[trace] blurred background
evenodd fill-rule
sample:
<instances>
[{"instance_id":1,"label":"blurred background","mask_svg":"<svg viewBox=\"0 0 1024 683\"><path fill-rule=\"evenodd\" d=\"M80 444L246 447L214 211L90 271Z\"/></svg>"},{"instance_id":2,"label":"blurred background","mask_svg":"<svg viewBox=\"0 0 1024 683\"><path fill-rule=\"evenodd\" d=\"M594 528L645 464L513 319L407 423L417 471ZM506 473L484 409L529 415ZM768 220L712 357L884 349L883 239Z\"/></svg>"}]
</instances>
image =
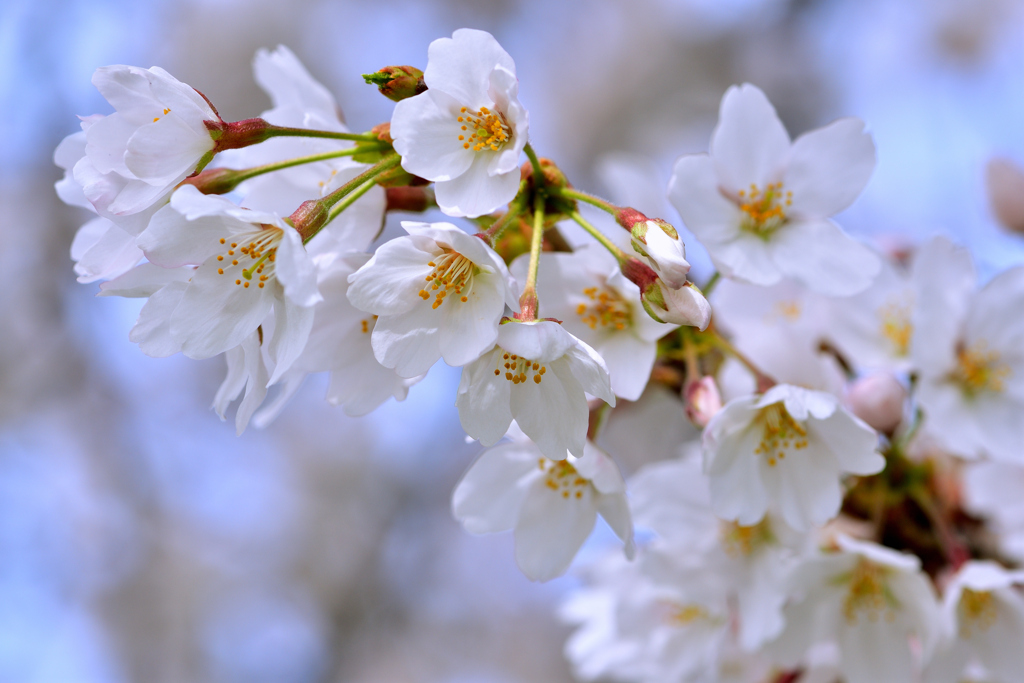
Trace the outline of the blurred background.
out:
<instances>
[{"instance_id":1,"label":"blurred background","mask_svg":"<svg viewBox=\"0 0 1024 683\"><path fill-rule=\"evenodd\" d=\"M428 43L463 26L490 30L515 59L535 149L556 160L578 187L617 196L624 187L604 185L625 159L644 184L627 183L639 208L677 220L661 197L676 156L705 149L726 87L749 80L767 92L793 136L847 114L864 118L877 141L879 164L867 191L839 220L853 235L892 248L940 231L973 248L984 277L1024 260L1024 240L999 231L986 201L984 164L996 154L1024 163L1024 2L1009 0L266 0L254 1L4 0L0 5L0 387L0 683L368 682L531 683L572 680L560 651L567 632L554 615L559 597L575 584L572 575L544 585L530 584L515 568L510 534L473 538L449 514L449 493L480 448L465 442L453 403L459 372L439 364L403 403L389 403L368 417L351 420L322 400L327 383L312 377L275 425L238 437L207 408L224 374L223 360L149 359L126 339L142 302L94 297L98 286L76 284L67 251L84 214L57 201L52 151L83 115L111 111L89 82L95 67L108 64L159 65L209 96L227 121L255 116L270 105L250 76L255 49L286 43L336 96L353 131L390 119L392 105L359 77L388 64L425 65ZM642 445L623 437L634 410L617 411L605 443L627 473L646 460L668 457L687 429L680 406L669 396L645 397L665 428ZM698 282L710 271L698 244L688 243ZM591 556L614 544L601 528L582 553Z\"/></svg>"}]
</instances>

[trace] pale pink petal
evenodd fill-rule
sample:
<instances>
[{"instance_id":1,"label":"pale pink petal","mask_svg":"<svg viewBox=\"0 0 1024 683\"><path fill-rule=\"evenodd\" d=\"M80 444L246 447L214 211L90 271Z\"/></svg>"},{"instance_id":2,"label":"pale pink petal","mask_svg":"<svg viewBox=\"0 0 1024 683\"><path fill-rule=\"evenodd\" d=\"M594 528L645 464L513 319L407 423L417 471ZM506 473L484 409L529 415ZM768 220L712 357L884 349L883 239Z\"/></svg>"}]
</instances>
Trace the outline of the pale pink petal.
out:
<instances>
[{"instance_id":1,"label":"pale pink petal","mask_svg":"<svg viewBox=\"0 0 1024 683\"><path fill-rule=\"evenodd\" d=\"M525 434L531 438L546 457L553 460L565 459L567 451L579 457L583 456L589 413L583 389L565 360L559 359L547 364L547 372L539 384L530 378L515 386L503 376L499 379L512 387L510 401L512 415Z\"/></svg>"},{"instance_id":2,"label":"pale pink petal","mask_svg":"<svg viewBox=\"0 0 1024 683\"><path fill-rule=\"evenodd\" d=\"M274 305L275 322L273 334L268 347L268 353L275 366L273 374L263 386L268 386L279 381L284 373L290 369L305 347L314 321L314 308L295 305L286 300L277 300Z\"/></svg>"},{"instance_id":3,"label":"pale pink petal","mask_svg":"<svg viewBox=\"0 0 1024 683\"><path fill-rule=\"evenodd\" d=\"M372 333L372 343L375 357L384 367L393 368L397 374L403 377L413 377L425 373L442 356L439 345L440 337L440 330L436 324L436 312L431 309L430 305L420 305L407 312L394 315L383 316L378 319Z\"/></svg>"},{"instance_id":4,"label":"pale pink petal","mask_svg":"<svg viewBox=\"0 0 1024 683\"><path fill-rule=\"evenodd\" d=\"M441 252L434 241L424 236L398 237L380 246L369 261L356 272L349 276L348 299L356 308L379 315L391 315L404 313L418 306L422 301L417 293L426 286L426 279L433 269L427 265L431 258Z\"/></svg>"},{"instance_id":5,"label":"pale pink petal","mask_svg":"<svg viewBox=\"0 0 1024 683\"><path fill-rule=\"evenodd\" d=\"M308 307L320 302L322 298L317 288L316 270L311 259L305 250L301 238L296 230L290 227L281 228L282 238L277 247L275 273L284 290L285 297L298 306Z\"/></svg>"}]
</instances>

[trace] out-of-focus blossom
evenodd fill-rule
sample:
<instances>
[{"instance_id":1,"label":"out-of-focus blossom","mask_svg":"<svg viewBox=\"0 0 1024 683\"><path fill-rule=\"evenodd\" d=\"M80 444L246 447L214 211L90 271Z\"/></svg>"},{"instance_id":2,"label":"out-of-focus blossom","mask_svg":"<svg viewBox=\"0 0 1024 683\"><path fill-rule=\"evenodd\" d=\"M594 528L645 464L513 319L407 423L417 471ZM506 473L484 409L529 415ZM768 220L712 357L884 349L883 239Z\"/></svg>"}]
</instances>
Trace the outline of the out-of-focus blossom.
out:
<instances>
[{"instance_id":1,"label":"out-of-focus blossom","mask_svg":"<svg viewBox=\"0 0 1024 683\"><path fill-rule=\"evenodd\" d=\"M423 374L441 357L451 366L462 366L475 360L494 345L499 334L497 325L507 305L516 305L515 288L504 262L485 242L448 223L402 223L409 235L394 239L378 248L371 259L350 277L349 299L356 308L379 317L371 335L377 360L406 378Z\"/></svg>"},{"instance_id":2,"label":"out-of-focus blossom","mask_svg":"<svg viewBox=\"0 0 1024 683\"><path fill-rule=\"evenodd\" d=\"M1010 160L1002 158L992 158L986 166L986 182L989 201L992 211L1002 227L1011 232L1024 234L1024 169Z\"/></svg>"},{"instance_id":3,"label":"out-of-focus blossom","mask_svg":"<svg viewBox=\"0 0 1024 683\"><path fill-rule=\"evenodd\" d=\"M408 172L435 182L437 203L446 214L454 216L478 216L492 211L511 200L517 193L520 182L519 158L528 140L528 113L518 100L518 85L514 61L488 32L460 28L449 38L436 39L429 45L427 69L423 72L428 91L397 103L390 126L395 149L402 157L402 167Z\"/></svg>"},{"instance_id":4,"label":"out-of-focus blossom","mask_svg":"<svg viewBox=\"0 0 1024 683\"><path fill-rule=\"evenodd\" d=\"M1024 679L1024 618L1024 599L1018 587L1024 582L1024 572L1007 570L992 561L968 561L946 587L943 603L944 625L949 629L947 646L938 652L925 673L924 680L928 683L959 683L970 665L981 665L994 681L1018 681Z\"/></svg>"},{"instance_id":5,"label":"out-of-focus blossom","mask_svg":"<svg viewBox=\"0 0 1024 683\"><path fill-rule=\"evenodd\" d=\"M712 136L709 155L689 155L677 160L668 193L684 222L708 250L717 268L726 276L765 287L791 276L818 292L831 295L850 295L866 288L879 270L878 258L869 249L849 237L828 218L849 206L863 190L875 166L875 147L861 120L848 117L802 136L793 143L770 103L760 89L748 84L728 89L722 101L719 123Z\"/></svg>"},{"instance_id":6,"label":"out-of-focus blossom","mask_svg":"<svg viewBox=\"0 0 1024 683\"><path fill-rule=\"evenodd\" d=\"M616 395L631 401L637 400L647 384L655 359L658 339L675 328L655 321L643 311L638 287L624 278L612 257L600 246L592 246L569 253L542 253L538 270L537 289L541 315L561 320L565 329L594 348L607 364L613 390ZM524 255L513 263L511 269L517 279L525 280L529 255Z\"/></svg>"},{"instance_id":7,"label":"out-of-focus blossom","mask_svg":"<svg viewBox=\"0 0 1024 683\"><path fill-rule=\"evenodd\" d=\"M872 543L860 541L841 535L837 539L839 551L808 559L792 573L789 584L793 600L784 610L786 625L782 635L767 648L786 667L796 667L813 644L823 641L832 641L839 645L841 660L839 667L847 683L878 683L882 681L912 681L921 664L928 661L941 634L939 606L928 578L921 572L919 558Z\"/></svg>"},{"instance_id":8,"label":"out-of-focus blossom","mask_svg":"<svg viewBox=\"0 0 1024 683\"><path fill-rule=\"evenodd\" d=\"M783 627L782 608L786 599L785 578L794 564L803 535L792 530L780 519L770 514L755 525L745 526L720 520L712 511L708 478L700 472L699 445L695 443L683 448L683 457L678 460L656 463L644 467L628 481L635 524L655 531L663 542L659 547L662 552L676 555L683 561L725 580L727 593L735 598L738 642L746 651L754 651L767 641L777 636Z\"/></svg>"},{"instance_id":9,"label":"out-of-focus blossom","mask_svg":"<svg viewBox=\"0 0 1024 683\"><path fill-rule=\"evenodd\" d=\"M770 507L778 510L784 520L795 529L802 530L823 524L838 513L842 499L840 479L843 472L865 475L876 473L884 467L885 460L877 451L877 436L873 430L841 407L834 396L789 385L777 385L761 396L752 396L731 400L710 422L704 432L704 471L709 476L712 505L719 516L746 526L758 523Z\"/></svg>"},{"instance_id":10,"label":"out-of-focus blossom","mask_svg":"<svg viewBox=\"0 0 1024 683\"><path fill-rule=\"evenodd\" d=\"M486 446L494 445L506 432L513 419L546 457L552 460L564 460L567 451L577 457L582 457L588 425L587 392L614 406L615 400L605 363L592 348L572 335L555 322L542 320L533 322L510 322L500 325L496 347L463 369L456 402L462 425L466 432Z\"/></svg>"},{"instance_id":11,"label":"out-of-focus blossom","mask_svg":"<svg viewBox=\"0 0 1024 683\"><path fill-rule=\"evenodd\" d=\"M963 482L964 506L971 512L984 518L990 531L994 533L1001 551L1016 560L1024 562L1024 496L1020 495L1024 488L1024 466L1018 463L984 461L970 464L964 469Z\"/></svg>"},{"instance_id":12,"label":"out-of-focus blossom","mask_svg":"<svg viewBox=\"0 0 1024 683\"><path fill-rule=\"evenodd\" d=\"M703 428L723 408L722 398L713 376L705 376L688 384L685 389L685 408L687 416L696 426Z\"/></svg>"},{"instance_id":13,"label":"out-of-focus blossom","mask_svg":"<svg viewBox=\"0 0 1024 683\"><path fill-rule=\"evenodd\" d=\"M625 554L633 558L633 527L625 494L625 484L615 462L588 440L582 459L569 454L559 460L550 460L527 438L513 438L512 443L498 445L485 451L466 473L454 490L452 502L453 515L472 533L487 533L514 529L516 561L523 573L532 580L546 581L564 573L593 528L599 513L625 544Z\"/></svg>"},{"instance_id":14,"label":"out-of-focus blossom","mask_svg":"<svg viewBox=\"0 0 1024 683\"><path fill-rule=\"evenodd\" d=\"M846 404L852 413L874 429L882 433L891 434L902 421L907 392L902 383L889 373L880 372L858 379L849 387L846 397Z\"/></svg>"},{"instance_id":15,"label":"out-of-focus blossom","mask_svg":"<svg viewBox=\"0 0 1024 683\"><path fill-rule=\"evenodd\" d=\"M925 274L924 283L929 286L929 294L920 302L915 323L913 355L920 379L916 397L925 413L925 428L954 453L966 458L986 454L997 459L1024 463L1024 419L1024 359L1021 350L1024 339L1024 316L1007 313L1024 309L1024 268L1013 268L998 275L979 291L974 291L970 255L944 241L935 241L928 246L948 252L945 261L963 264L956 270L937 267ZM944 261L936 259L936 266Z\"/></svg>"}]
</instances>

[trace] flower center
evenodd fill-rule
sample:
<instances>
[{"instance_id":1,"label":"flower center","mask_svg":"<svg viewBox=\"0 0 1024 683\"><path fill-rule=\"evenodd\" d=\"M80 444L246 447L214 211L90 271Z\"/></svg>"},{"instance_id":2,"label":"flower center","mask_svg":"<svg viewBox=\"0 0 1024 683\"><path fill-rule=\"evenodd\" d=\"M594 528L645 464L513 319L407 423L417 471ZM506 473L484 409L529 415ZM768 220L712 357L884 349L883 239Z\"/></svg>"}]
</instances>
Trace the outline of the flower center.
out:
<instances>
[{"instance_id":1,"label":"flower center","mask_svg":"<svg viewBox=\"0 0 1024 683\"><path fill-rule=\"evenodd\" d=\"M913 331L911 320L911 304L891 298L887 303L878 309L877 313L881 321L881 333L892 345L895 356L907 356Z\"/></svg>"},{"instance_id":2,"label":"flower center","mask_svg":"<svg viewBox=\"0 0 1024 683\"><path fill-rule=\"evenodd\" d=\"M895 618L895 611L900 605L884 581L889 570L883 567L863 559L859 559L858 563L849 574L838 577L839 582L848 582L848 591L843 603L843 613L848 623L852 625L856 624L860 615L864 613L869 621L875 622L884 609L886 620L892 622Z\"/></svg>"},{"instance_id":3,"label":"flower center","mask_svg":"<svg viewBox=\"0 0 1024 683\"><path fill-rule=\"evenodd\" d=\"M965 348L961 345L957 349L957 366L953 372L953 379L959 383L967 396L972 397L984 391L999 393L1004 390L1004 382L1011 374L1011 368L1004 363L1000 362L1001 357L999 352L987 350L987 344L982 340L975 343L969 348Z\"/></svg>"},{"instance_id":4,"label":"flower center","mask_svg":"<svg viewBox=\"0 0 1024 683\"><path fill-rule=\"evenodd\" d=\"M777 319L784 319L790 322L798 321L802 313L802 307L800 301L796 300L782 300L775 303L768 317L770 322L774 322Z\"/></svg>"},{"instance_id":5,"label":"flower center","mask_svg":"<svg viewBox=\"0 0 1024 683\"><path fill-rule=\"evenodd\" d=\"M494 151L500 150L511 138L512 130L501 112L492 112L486 107L482 107L477 111L472 111L462 106L457 121L462 124L461 128L463 132L457 138L463 142L464 150L472 147L474 151L482 151L486 149Z\"/></svg>"},{"instance_id":6,"label":"flower center","mask_svg":"<svg viewBox=\"0 0 1024 683\"><path fill-rule=\"evenodd\" d=\"M580 316L581 320L593 330L600 326L604 328L610 327L615 330L624 330L630 323L630 310L628 304L612 291L594 286L582 290L583 295L587 297L591 303L580 303L577 307L576 313Z\"/></svg>"},{"instance_id":7,"label":"flower center","mask_svg":"<svg viewBox=\"0 0 1024 683\"><path fill-rule=\"evenodd\" d=\"M808 446L806 429L795 421L788 413L781 402L765 407L761 412L758 419L763 422L763 435L758 447L754 450L755 455L765 455L768 465L774 467L778 460L784 459L790 448L800 450Z\"/></svg>"},{"instance_id":8,"label":"flower center","mask_svg":"<svg viewBox=\"0 0 1024 683\"><path fill-rule=\"evenodd\" d=\"M434 269L423 279L429 284L417 293L425 302L433 292L435 298L431 308L436 309L442 305L449 293L453 290L463 304L468 301L468 297L472 290L476 269L474 263L459 253L447 250L438 257L426 264Z\"/></svg>"},{"instance_id":9,"label":"flower center","mask_svg":"<svg viewBox=\"0 0 1024 683\"><path fill-rule=\"evenodd\" d=\"M580 476L574 466L566 460L553 461L546 458L539 458L538 463L539 469L546 474L545 486L556 492L560 492L564 499L574 498L581 499L584 494L584 490L591 484L588 480Z\"/></svg>"},{"instance_id":10,"label":"flower center","mask_svg":"<svg viewBox=\"0 0 1024 683\"><path fill-rule=\"evenodd\" d=\"M756 184L752 183L749 190L742 190L738 192L740 209L745 213L741 228L747 231L764 238L769 236L786 221L785 206L790 206L792 202L792 191L782 192L783 184L779 182L772 184L768 184L763 192Z\"/></svg>"},{"instance_id":11,"label":"flower center","mask_svg":"<svg viewBox=\"0 0 1024 683\"><path fill-rule=\"evenodd\" d=\"M689 625L700 620L710 621L715 624L716 620L703 605L691 603L683 603L673 600L666 599L658 601L657 605L661 613L661 621L670 626L680 627Z\"/></svg>"},{"instance_id":12,"label":"flower center","mask_svg":"<svg viewBox=\"0 0 1024 683\"><path fill-rule=\"evenodd\" d=\"M526 382L531 373L536 384L541 384L543 376L546 372L546 366L534 361L519 357L506 351L498 361L498 367L494 371L495 376L500 376L502 372L502 365L504 370L506 379L516 385Z\"/></svg>"},{"instance_id":13,"label":"flower center","mask_svg":"<svg viewBox=\"0 0 1024 683\"><path fill-rule=\"evenodd\" d=\"M364 335L370 333L373 329L378 318L378 315L374 315L370 318L361 320L361 331Z\"/></svg>"},{"instance_id":14,"label":"flower center","mask_svg":"<svg viewBox=\"0 0 1024 683\"><path fill-rule=\"evenodd\" d=\"M222 275L227 274L235 276L235 285L249 289L255 276L258 289L263 289L268 281L274 276L277 246L283 237L283 230L269 226L255 232L234 236L235 241L228 243L227 238L221 238L220 243L228 247L227 253L217 255L218 274Z\"/></svg>"},{"instance_id":15,"label":"flower center","mask_svg":"<svg viewBox=\"0 0 1024 683\"><path fill-rule=\"evenodd\" d=\"M721 541L727 554L734 557L739 556L749 556L764 546L776 542L767 518L752 526L742 526L735 522L722 522L721 531Z\"/></svg>"},{"instance_id":16,"label":"flower center","mask_svg":"<svg viewBox=\"0 0 1024 683\"><path fill-rule=\"evenodd\" d=\"M972 629L983 632L989 629L998 620L998 612L996 604L990 591L976 591L964 588L958 607L958 611L960 618L960 635L964 638L970 638L972 634Z\"/></svg>"}]
</instances>

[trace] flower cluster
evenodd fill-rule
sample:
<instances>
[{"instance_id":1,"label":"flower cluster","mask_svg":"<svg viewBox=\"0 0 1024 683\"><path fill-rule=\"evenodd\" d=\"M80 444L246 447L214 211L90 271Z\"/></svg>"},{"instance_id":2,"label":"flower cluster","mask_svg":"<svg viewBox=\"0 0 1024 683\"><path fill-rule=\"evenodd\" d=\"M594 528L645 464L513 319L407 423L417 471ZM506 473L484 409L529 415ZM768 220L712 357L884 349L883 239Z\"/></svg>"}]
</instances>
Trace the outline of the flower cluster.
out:
<instances>
[{"instance_id":1,"label":"flower cluster","mask_svg":"<svg viewBox=\"0 0 1024 683\"><path fill-rule=\"evenodd\" d=\"M59 197L94 214L80 229L70 250L80 282L99 282L100 295L146 299L129 337L149 356L225 357L228 372L211 405L223 420L234 401L236 431L272 422L310 373L330 372L327 399L350 415L367 414L392 397L401 401L439 360L462 371L453 401L464 431L486 448L453 491L452 512L469 533L514 530L515 559L525 576L542 582L566 573L601 516L625 550L583 568L584 585L561 606L564 619L579 626L565 648L579 678L642 681L1012 681L1024 680L1024 576L1010 567L1024 558L1024 279L1024 268L1010 269L979 285L969 253L940 237L893 256L852 239L834 220L866 187L875 166L875 145L860 119L845 118L792 140L765 94L749 83L726 91L707 154L683 156L676 162L666 195L717 268L701 290L693 283L680 231L670 223L577 189L553 162L534 153L513 60L488 32L461 29L429 46L426 69L394 65L363 77L397 103L391 120L359 133L346 128L333 97L286 47L257 53L253 72L274 105L258 118L226 123L206 97L159 68L103 67L92 80L116 112L88 117L56 149ZM403 220L401 236L381 239L386 216L392 212L442 213L445 221ZM684 423L691 437L667 444L657 438ZM615 459L646 463L627 480ZM607 233L580 211L606 213Z\"/></svg>"}]
</instances>

